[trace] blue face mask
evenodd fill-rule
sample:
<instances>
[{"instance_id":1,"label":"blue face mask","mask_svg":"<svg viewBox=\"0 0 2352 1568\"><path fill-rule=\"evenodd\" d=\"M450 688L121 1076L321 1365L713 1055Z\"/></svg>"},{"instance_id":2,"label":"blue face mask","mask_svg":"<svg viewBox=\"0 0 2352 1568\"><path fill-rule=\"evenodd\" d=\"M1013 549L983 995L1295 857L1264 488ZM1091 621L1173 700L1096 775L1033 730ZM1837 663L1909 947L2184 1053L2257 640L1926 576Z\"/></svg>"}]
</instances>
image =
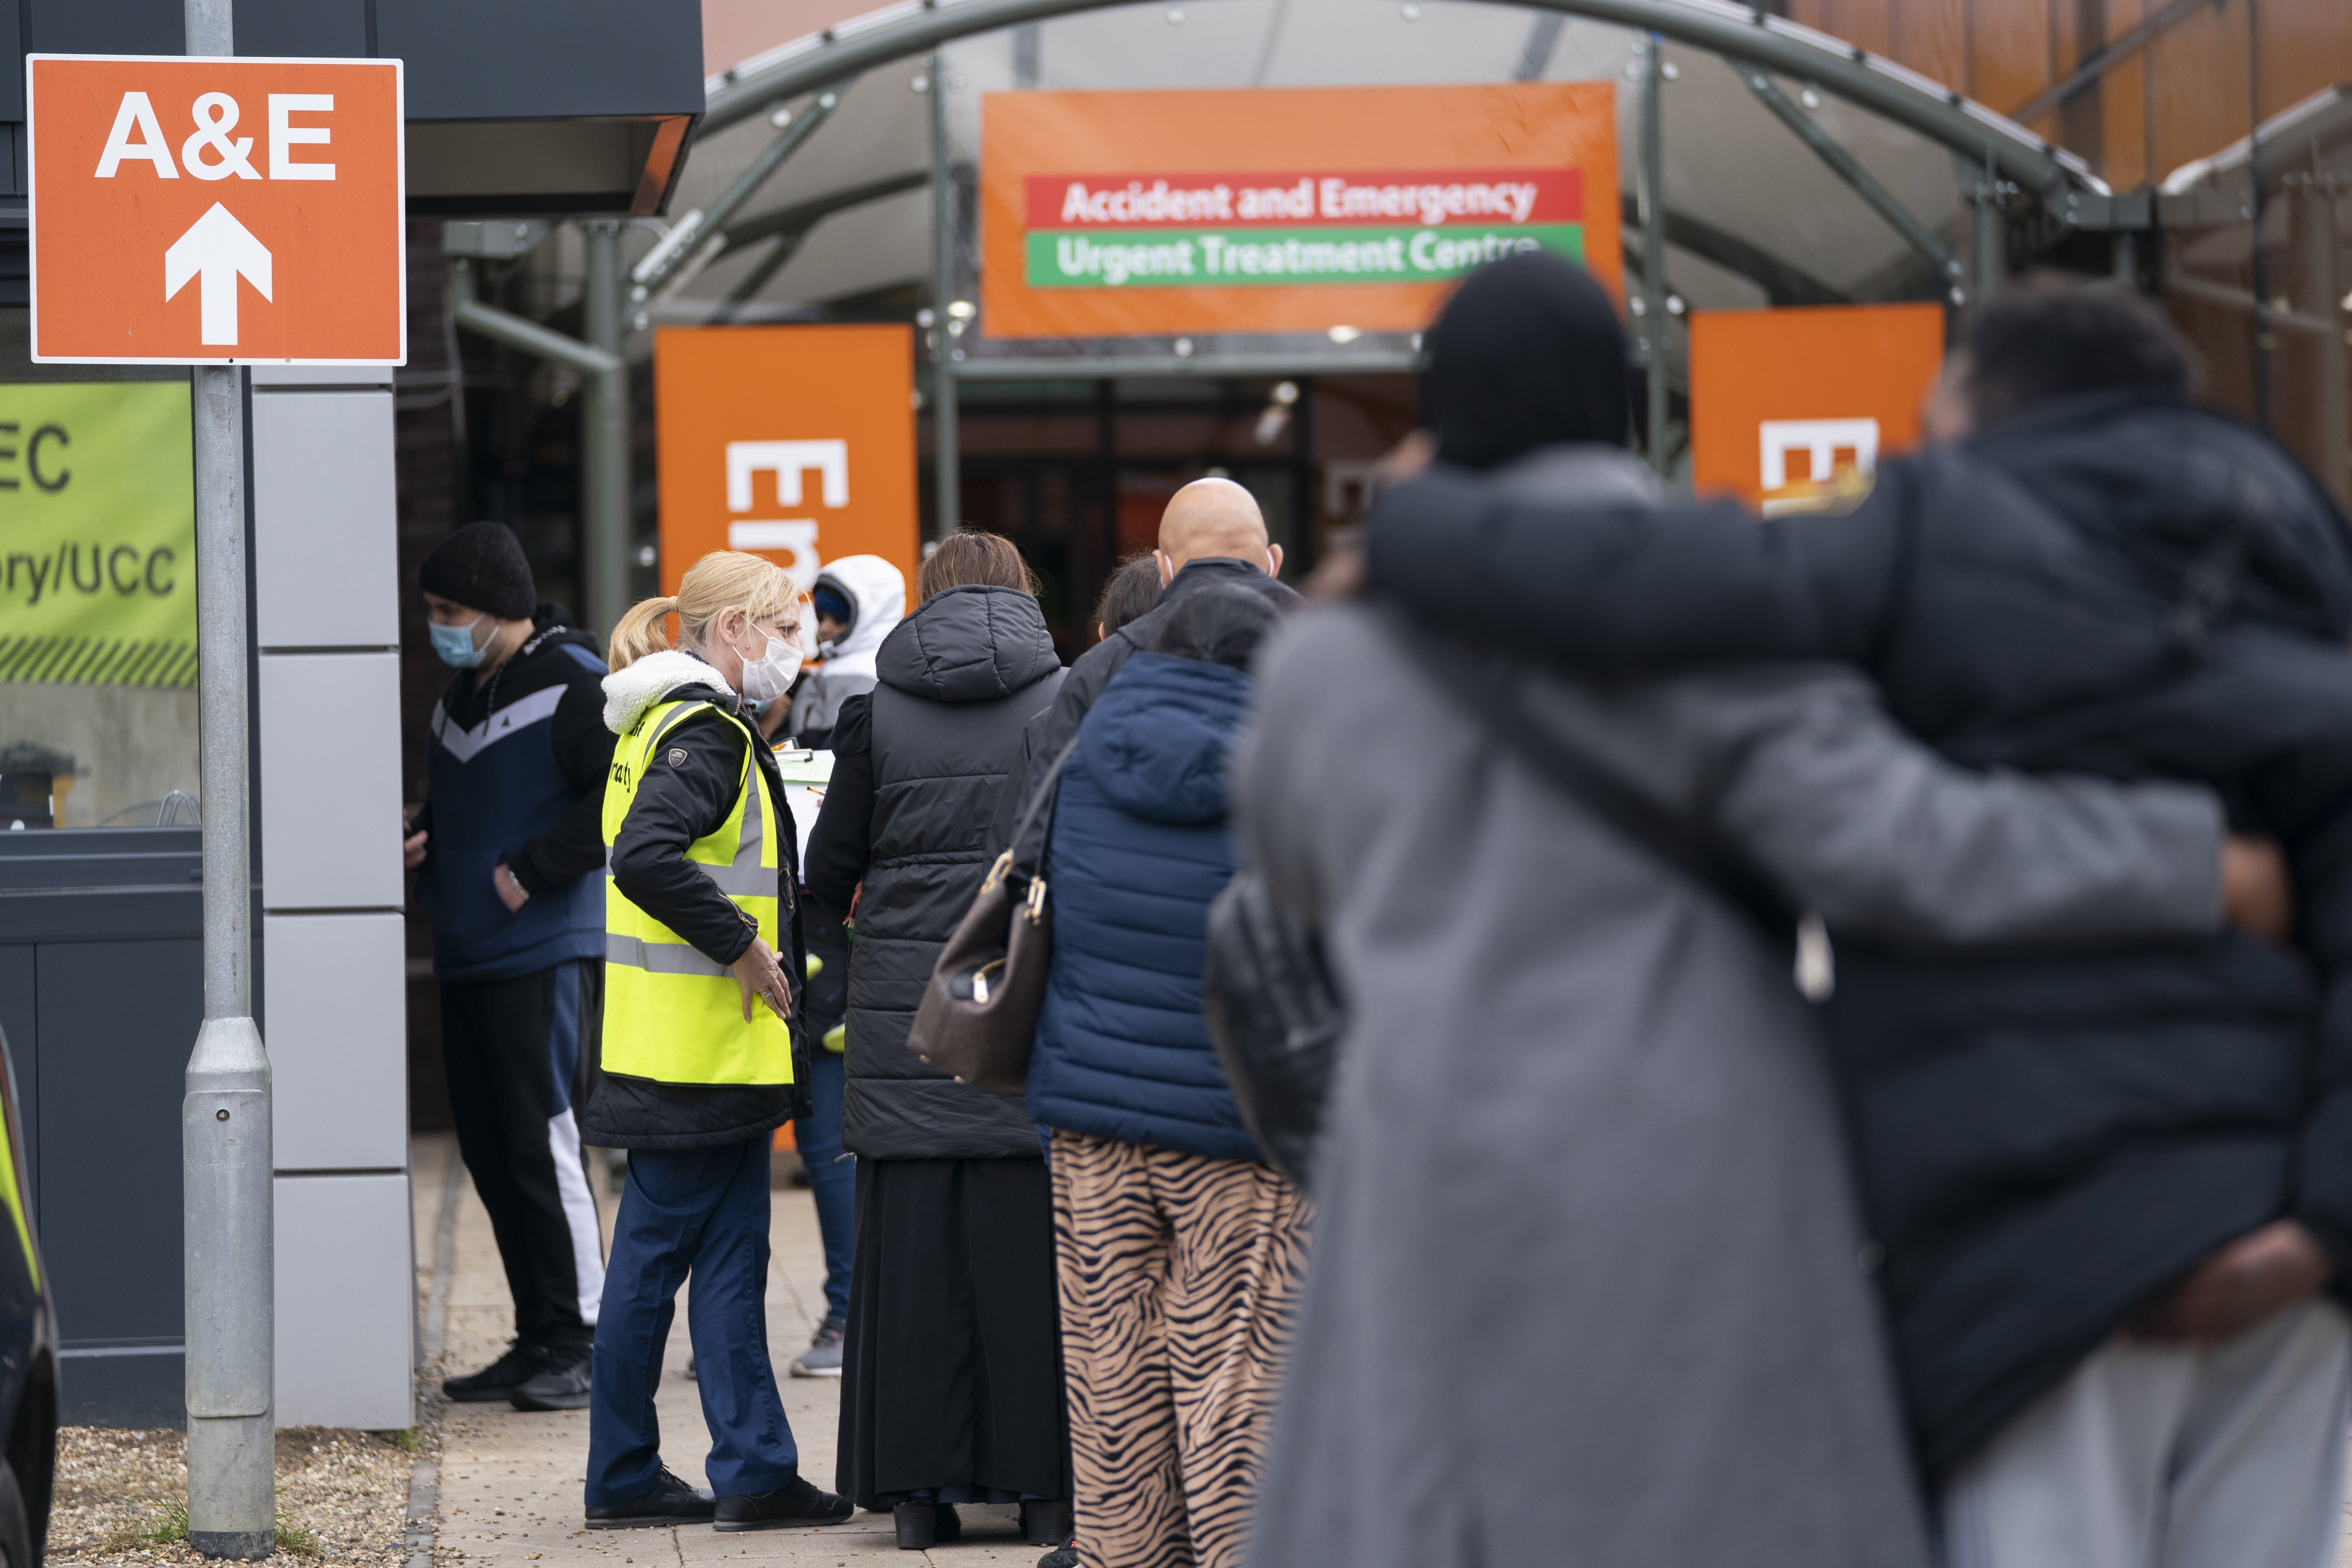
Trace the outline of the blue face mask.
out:
<instances>
[{"instance_id":1,"label":"blue face mask","mask_svg":"<svg viewBox=\"0 0 2352 1568\"><path fill-rule=\"evenodd\" d=\"M458 668L473 668L481 663L486 650L474 646L473 631L484 616L478 615L475 620L461 626L450 626L429 622L427 627L432 647L438 658L446 664Z\"/></svg>"}]
</instances>

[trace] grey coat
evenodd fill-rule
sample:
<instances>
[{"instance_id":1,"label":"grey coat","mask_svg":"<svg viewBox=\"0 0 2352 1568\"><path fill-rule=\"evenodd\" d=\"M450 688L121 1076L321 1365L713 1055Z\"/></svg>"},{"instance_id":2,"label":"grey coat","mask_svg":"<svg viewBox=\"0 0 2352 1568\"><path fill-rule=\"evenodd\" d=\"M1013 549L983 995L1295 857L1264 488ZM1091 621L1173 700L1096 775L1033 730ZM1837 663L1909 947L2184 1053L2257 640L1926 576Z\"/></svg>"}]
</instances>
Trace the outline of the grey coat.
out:
<instances>
[{"instance_id":1,"label":"grey coat","mask_svg":"<svg viewBox=\"0 0 2352 1568\"><path fill-rule=\"evenodd\" d=\"M1320 927L1352 1019L1320 1154L1315 1250L1262 1498L1257 1568L1411 1568L1557 1563L1585 1568L1923 1568L1928 1558L1850 1194L1828 1069L1786 958L1749 921L1627 841L1475 726L1368 612L1347 606L1302 616L1263 658L1260 709L1233 769L1240 840L1284 904ZM1833 668L1757 667L1639 683L1555 680L1542 688L1541 718L1635 789L1718 833L1835 930L1922 944L2086 942L2205 932L2219 923L2220 807L2200 790L1962 773L1896 731L1861 678ZM1550 465L1545 483L1625 482Z\"/></svg>"}]
</instances>

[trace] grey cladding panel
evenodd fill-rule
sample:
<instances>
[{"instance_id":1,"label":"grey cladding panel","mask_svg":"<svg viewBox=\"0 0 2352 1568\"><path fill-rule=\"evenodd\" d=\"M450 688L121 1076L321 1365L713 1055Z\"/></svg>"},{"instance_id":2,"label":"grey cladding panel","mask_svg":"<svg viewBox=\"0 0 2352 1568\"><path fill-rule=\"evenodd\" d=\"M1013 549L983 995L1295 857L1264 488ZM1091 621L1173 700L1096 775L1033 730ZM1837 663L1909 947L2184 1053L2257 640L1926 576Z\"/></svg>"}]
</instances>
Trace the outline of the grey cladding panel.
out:
<instances>
[{"instance_id":1,"label":"grey cladding panel","mask_svg":"<svg viewBox=\"0 0 2352 1568\"><path fill-rule=\"evenodd\" d=\"M184 0L19 0L30 8L29 47L36 52L143 55L177 55L184 53Z\"/></svg>"},{"instance_id":2,"label":"grey cladding panel","mask_svg":"<svg viewBox=\"0 0 2352 1568\"><path fill-rule=\"evenodd\" d=\"M362 57L368 54L365 0L234 0L234 32L237 54L245 56L282 57Z\"/></svg>"},{"instance_id":3,"label":"grey cladding panel","mask_svg":"<svg viewBox=\"0 0 2352 1568\"><path fill-rule=\"evenodd\" d=\"M40 1226L63 1341L176 1338L182 1331L181 1111L184 1068L202 1020L201 944L195 941L47 942L38 949L37 1012L41 1062L39 1110L43 1168Z\"/></svg>"},{"instance_id":4,"label":"grey cladding panel","mask_svg":"<svg viewBox=\"0 0 2352 1568\"><path fill-rule=\"evenodd\" d=\"M278 392L254 397L251 415L257 622L262 647L394 646L399 643L393 399L390 392Z\"/></svg>"},{"instance_id":5,"label":"grey cladding panel","mask_svg":"<svg viewBox=\"0 0 2352 1568\"><path fill-rule=\"evenodd\" d=\"M699 0L376 0L378 54L405 61L405 109L410 120L523 119L700 112L704 103Z\"/></svg>"}]
</instances>

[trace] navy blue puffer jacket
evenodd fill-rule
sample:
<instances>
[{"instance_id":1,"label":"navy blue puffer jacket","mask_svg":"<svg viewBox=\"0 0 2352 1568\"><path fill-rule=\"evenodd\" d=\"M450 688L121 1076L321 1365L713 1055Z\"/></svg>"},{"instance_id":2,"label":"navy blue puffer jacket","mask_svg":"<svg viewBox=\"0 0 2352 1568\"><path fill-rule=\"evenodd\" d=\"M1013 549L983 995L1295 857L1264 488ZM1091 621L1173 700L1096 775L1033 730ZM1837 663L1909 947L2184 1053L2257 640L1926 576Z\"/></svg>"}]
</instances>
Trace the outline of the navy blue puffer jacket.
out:
<instances>
[{"instance_id":1,"label":"navy blue puffer jacket","mask_svg":"<svg viewBox=\"0 0 2352 1568\"><path fill-rule=\"evenodd\" d=\"M1250 677L1231 668L1160 654L1138 653L1125 664L1085 719L1077 749L1065 765L1051 833L1048 874L1055 910L1054 957L1028 1074L1028 1110L1046 1126L1217 1158L1258 1159L1202 1023L1200 991L1207 908L1237 869L1225 826L1225 756L1247 707Z\"/></svg>"}]
</instances>

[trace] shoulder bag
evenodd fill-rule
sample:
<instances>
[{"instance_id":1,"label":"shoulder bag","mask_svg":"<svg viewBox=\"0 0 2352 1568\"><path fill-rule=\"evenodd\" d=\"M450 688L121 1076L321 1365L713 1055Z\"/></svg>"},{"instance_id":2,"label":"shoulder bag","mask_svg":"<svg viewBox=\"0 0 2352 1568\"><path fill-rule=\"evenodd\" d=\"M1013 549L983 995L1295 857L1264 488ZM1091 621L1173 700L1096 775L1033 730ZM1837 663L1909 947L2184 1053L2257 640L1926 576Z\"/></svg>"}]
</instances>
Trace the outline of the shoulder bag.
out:
<instances>
[{"instance_id":1,"label":"shoulder bag","mask_svg":"<svg viewBox=\"0 0 2352 1568\"><path fill-rule=\"evenodd\" d=\"M1035 787L1004 851L993 864L966 914L942 949L910 1028L908 1044L921 1059L962 1081L1001 1090L1023 1089L1051 960L1051 912L1045 866L1053 808L1063 767L1079 742L1074 735ZM1024 868L1014 858L1042 811L1047 830L1038 836L1033 864Z\"/></svg>"},{"instance_id":2,"label":"shoulder bag","mask_svg":"<svg viewBox=\"0 0 2352 1568\"><path fill-rule=\"evenodd\" d=\"M1318 934L1280 910L1254 872L1244 871L1212 905L1205 942L1203 1014L1244 1121L1270 1163L1304 1188L1347 1016L1345 1005L1330 977ZM1681 875L1747 913L1767 932L1784 942L1792 937L1796 918L1776 889L1729 848L1700 835L1529 720L1524 710L1526 671L1520 661L1454 645L1437 645L1407 628L1403 635L1429 674L1488 731L1625 837Z\"/></svg>"}]
</instances>

